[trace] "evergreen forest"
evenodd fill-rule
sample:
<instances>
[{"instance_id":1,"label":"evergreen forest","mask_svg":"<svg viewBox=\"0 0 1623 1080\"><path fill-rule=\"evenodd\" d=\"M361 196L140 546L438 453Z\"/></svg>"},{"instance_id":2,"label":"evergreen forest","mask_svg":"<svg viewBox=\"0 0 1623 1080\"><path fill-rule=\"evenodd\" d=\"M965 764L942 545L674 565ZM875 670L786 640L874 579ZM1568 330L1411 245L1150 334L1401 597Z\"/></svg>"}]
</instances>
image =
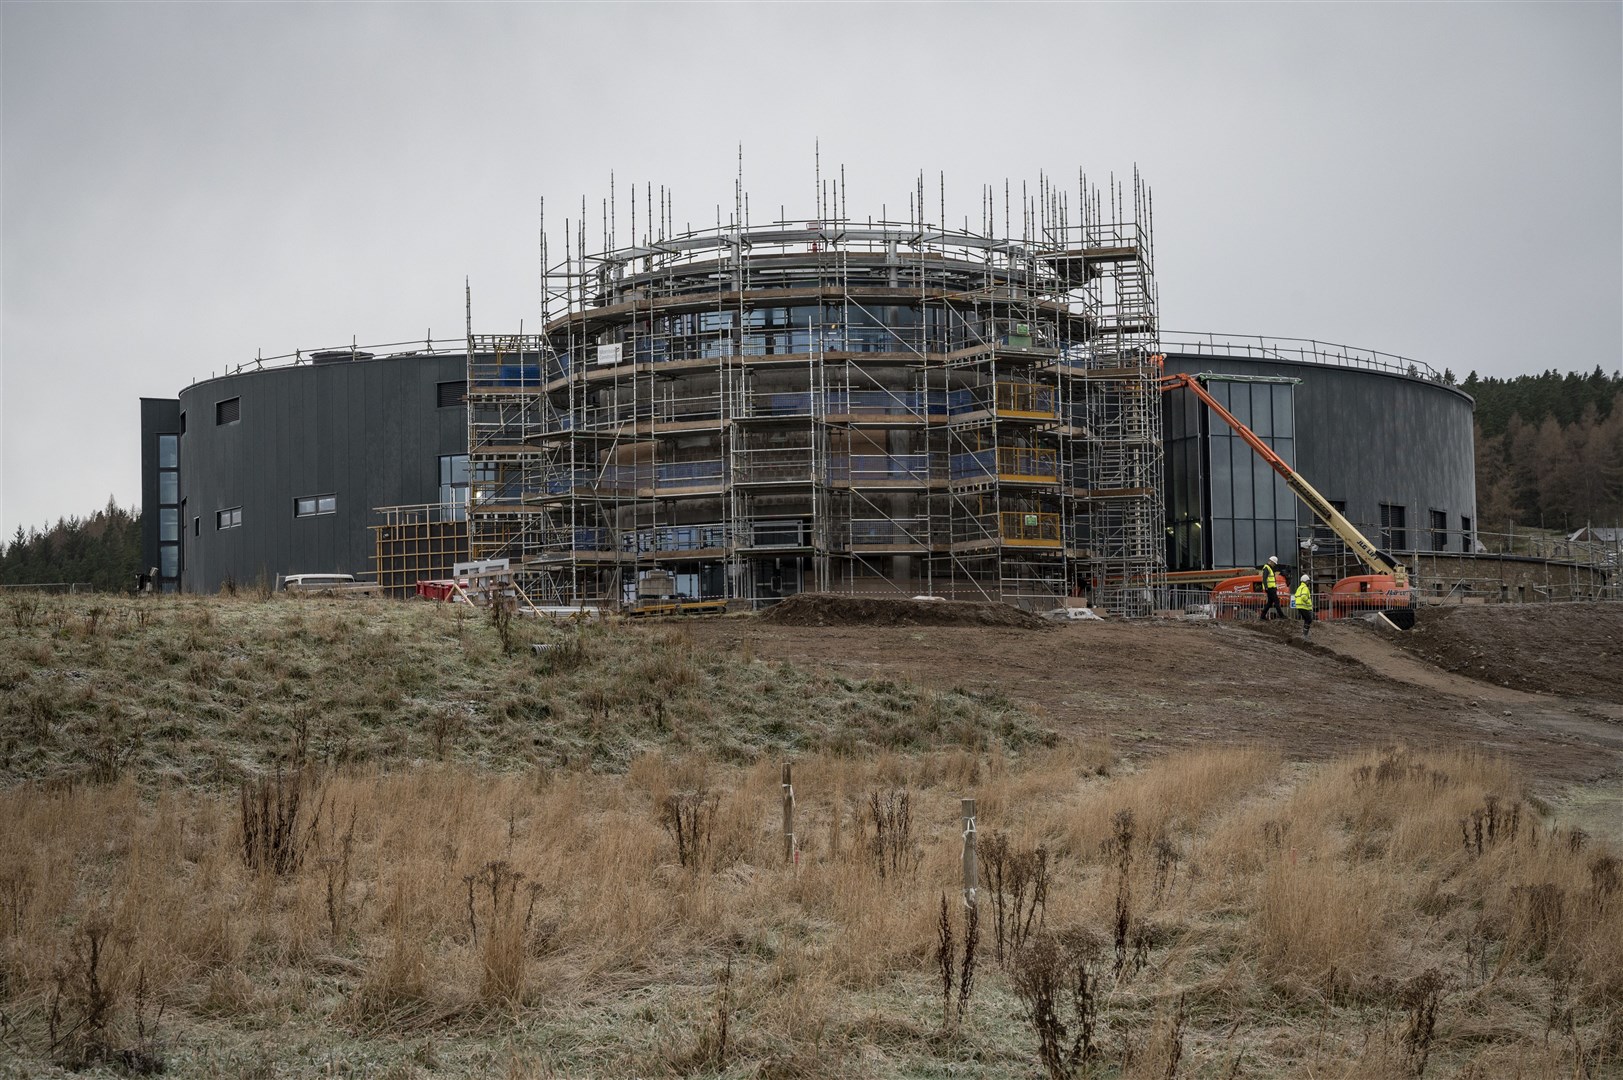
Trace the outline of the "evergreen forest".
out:
<instances>
[{"instance_id":1,"label":"evergreen forest","mask_svg":"<svg viewBox=\"0 0 1623 1080\"><path fill-rule=\"evenodd\" d=\"M1607 374L1598 366L1589 375L1553 371L1502 379L1471 374L1458 386L1476 399L1475 430L1478 528L1483 531L1505 531L1512 527L1538 527L1569 532L1587 525L1616 526L1623 522L1623 377Z\"/></svg>"},{"instance_id":2,"label":"evergreen forest","mask_svg":"<svg viewBox=\"0 0 1623 1080\"><path fill-rule=\"evenodd\" d=\"M141 570L141 513L137 508L123 509L111 497L104 508L85 517L62 518L46 530L18 528L0 556L0 585L59 583L90 586L97 591L131 591Z\"/></svg>"}]
</instances>

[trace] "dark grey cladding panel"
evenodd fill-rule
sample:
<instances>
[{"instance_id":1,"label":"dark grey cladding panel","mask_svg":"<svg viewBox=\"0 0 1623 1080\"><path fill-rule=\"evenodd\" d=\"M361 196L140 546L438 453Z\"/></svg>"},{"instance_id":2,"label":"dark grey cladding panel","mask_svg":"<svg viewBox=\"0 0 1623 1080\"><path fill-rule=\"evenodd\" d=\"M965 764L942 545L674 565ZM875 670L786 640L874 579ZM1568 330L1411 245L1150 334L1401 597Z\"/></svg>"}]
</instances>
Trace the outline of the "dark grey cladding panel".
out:
<instances>
[{"instance_id":1,"label":"dark grey cladding panel","mask_svg":"<svg viewBox=\"0 0 1623 1080\"><path fill-rule=\"evenodd\" d=\"M437 409L437 383L465 377L465 357L457 355L389 358L280 368L225 377L192 386L181 393L180 406L188 411L188 431L181 441L182 493L187 499L185 589L214 592L228 578L245 585L292 572L335 571L369 575L373 570L375 507L433 502L438 499L438 456L466 452L465 412L460 408ZM295 518L296 498L330 494L337 497L336 514ZM224 427L214 425L214 402L231 397L241 398L241 421ZM214 527L217 510L241 505L243 526L222 531ZM199 518L200 532L192 536L192 516Z\"/></svg>"},{"instance_id":2,"label":"dark grey cladding panel","mask_svg":"<svg viewBox=\"0 0 1623 1080\"><path fill-rule=\"evenodd\" d=\"M1407 524L1411 532L1425 529L1430 509L1447 511L1450 530L1458 530L1461 516L1476 519L1472 399L1461 391L1424 380L1370 370L1307 363L1167 354L1167 370L1295 378L1296 468L1327 499L1346 501L1348 517L1358 523L1378 523L1381 502L1407 506ZM1167 438L1172 439L1177 422L1169 409ZM1298 520L1308 521L1304 507Z\"/></svg>"}]
</instances>

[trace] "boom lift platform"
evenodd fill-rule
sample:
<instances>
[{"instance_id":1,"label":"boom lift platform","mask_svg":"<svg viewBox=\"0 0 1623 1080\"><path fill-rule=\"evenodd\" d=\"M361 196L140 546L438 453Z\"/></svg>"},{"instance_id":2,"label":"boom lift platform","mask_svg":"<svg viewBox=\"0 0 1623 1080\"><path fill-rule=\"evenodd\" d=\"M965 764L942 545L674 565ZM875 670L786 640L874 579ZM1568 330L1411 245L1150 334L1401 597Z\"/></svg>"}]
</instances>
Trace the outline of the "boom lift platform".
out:
<instances>
[{"instance_id":1,"label":"boom lift platform","mask_svg":"<svg viewBox=\"0 0 1623 1080\"><path fill-rule=\"evenodd\" d=\"M1397 558L1380 549L1250 429L1223 407L1199 382L1199 377L1185 373L1163 374L1158 381L1162 393L1185 388L1193 393L1259 456L1284 479L1289 489L1367 565L1373 573L1343 578L1333 586L1325 616L1333 618L1362 613L1374 613L1397 629L1409 629L1414 625L1415 609L1407 569ZM1250 581L1258 575L1231 578L1217 585L1213 592L1214 603L1224 596L1250 591ZM1158 355L1152 359L1160 366L1165 358Z\"/></svg>"}]
</instances>

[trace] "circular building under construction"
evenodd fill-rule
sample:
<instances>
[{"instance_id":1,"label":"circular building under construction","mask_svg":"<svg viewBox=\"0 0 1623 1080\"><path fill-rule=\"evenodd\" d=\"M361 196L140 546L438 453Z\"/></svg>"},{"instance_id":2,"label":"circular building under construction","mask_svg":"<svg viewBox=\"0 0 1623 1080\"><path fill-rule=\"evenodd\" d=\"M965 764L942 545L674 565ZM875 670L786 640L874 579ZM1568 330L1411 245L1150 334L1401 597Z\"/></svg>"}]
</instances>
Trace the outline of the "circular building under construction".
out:
<instances>
[{"instance_id":1,"label":"circular building under construction","mask_svg":"<svg viewBox=\"0 0 1623 1080\"><path fill-rule=\"evenodd\" d=\"M1326 580L1357 572L1346 549L1202 400L1164 377L1184 372L1368 536L1451 590L1477 586L1471 399L1416 360L1310 341L1168 332L1158 326L1149 195L1137 179L1062 193L1044 184L1013 207L985 192L977 229L925 222L920 187L904 221L857 221L845 214L839 185L825 185L813 218L752 225L741 191L730 222L679 231L651 199L635 244L615 243L611 202L596 255L575 223L559 260L544 248L543 328L537 335L473 334L463 342L325 350L247 365L142 406L143 503L154 508L143 545L160 587L203 591L306 571L375 572L379 587L399 596L469 560L506 559L532 603L702 610L760 607L801 591L1000 600L1036 609L1092 604L1128 616L1199 601L1228 568L1254 566L1270 554Z\"/></svg>"},{"instance_id":2,"label":"circular building under construction","mask_svg":"<svg viewBox=\"0 0 1623 1080\"><path fill-rule=\"evenodd\" d=\"M718 228L672 236L660 213L644 242L584 256L580 234L546 276L547 320L539 336L473 338L469 373L470 543L474 558L509 558L536 603L613 605L634 600L649 577L668 583L677 596L755 604L808 590L995 599L1049 609L1073 597L1132 614L1164 568L1159 375L1148 194L1135 176L1131 184L1028 199L1019 236L995 235L989 205L979 233L911 222L820 220L749 226L742 213Z\"/></svg>"}]
</instances>

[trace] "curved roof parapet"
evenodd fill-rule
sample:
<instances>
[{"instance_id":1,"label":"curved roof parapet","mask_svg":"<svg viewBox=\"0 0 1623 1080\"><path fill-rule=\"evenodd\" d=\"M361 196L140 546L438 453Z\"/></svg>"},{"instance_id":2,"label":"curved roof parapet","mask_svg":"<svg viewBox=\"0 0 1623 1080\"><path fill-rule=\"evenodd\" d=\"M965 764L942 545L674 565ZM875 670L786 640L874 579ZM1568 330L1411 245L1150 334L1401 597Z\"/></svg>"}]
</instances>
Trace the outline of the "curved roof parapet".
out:
<instances>
[{"instance_id":1,"label":"curved roof parapet","mask_svg":"<svg viewBox=\"0 0 1623 1080\"><path fill-rule=\"evenodd\" d=\"M1427 363L1398 355L1314 339L1160 330L1158 349L1168 353L1313 363L1380 371L1438 382L1442 381L1441 373Z\"/></svg>"},{"instance_id":2,"label":"curved roof parapet","mask_svg":"<svg viewBox=\"0 0 1623 1080\"><path fill-rule=\"evenodd\" d=\"M346 345L309 350L303 349L270 357L261 356L227 368L222 375L232 375L287 366L325 364L378 359L396 359L415 356L465 355L468 348L466 338L458 337L446 340L427 339L365 346Z\"/></svg>"}]
</instances>

